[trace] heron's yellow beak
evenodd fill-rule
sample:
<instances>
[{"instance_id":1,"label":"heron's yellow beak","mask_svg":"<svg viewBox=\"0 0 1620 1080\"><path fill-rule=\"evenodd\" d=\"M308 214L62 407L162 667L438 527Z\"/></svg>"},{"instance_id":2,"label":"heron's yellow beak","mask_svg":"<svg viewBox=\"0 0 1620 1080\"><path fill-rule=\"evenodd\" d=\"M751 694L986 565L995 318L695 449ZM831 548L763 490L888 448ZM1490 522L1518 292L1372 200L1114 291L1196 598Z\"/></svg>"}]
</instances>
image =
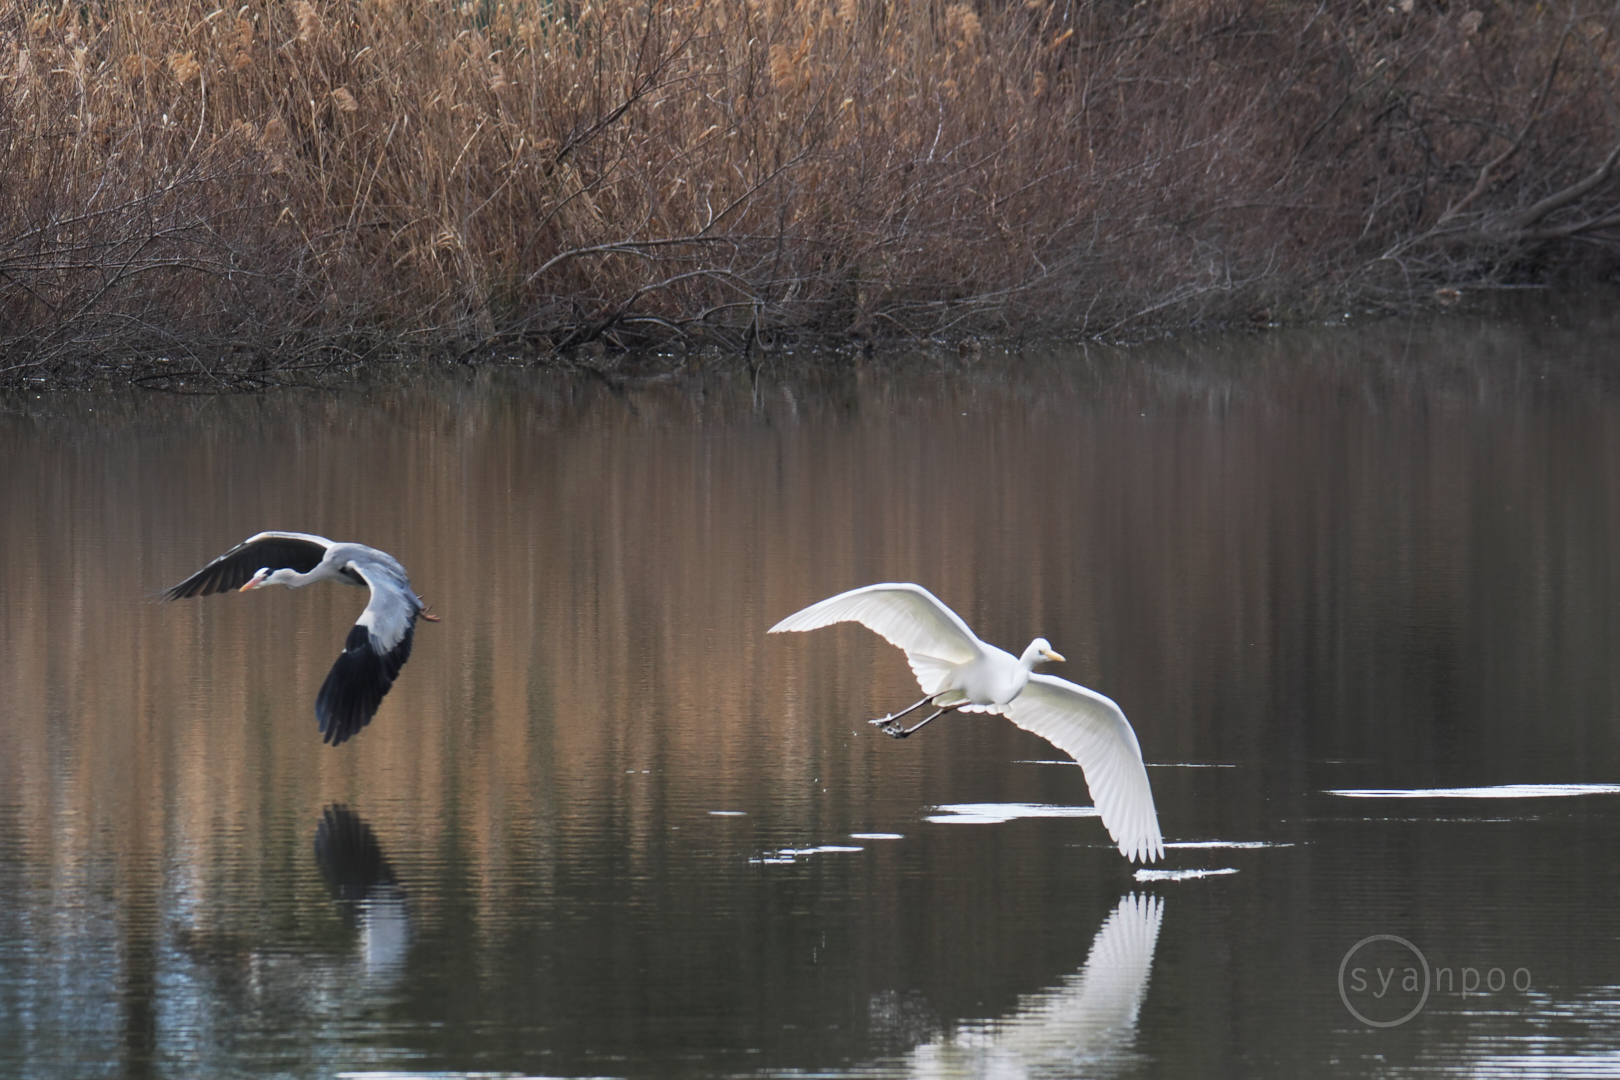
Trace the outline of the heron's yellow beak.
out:
<instances>
[{"instance_id":1,"label":"heron's yellow beak","mask_svg":"<svg viewBox=\"0 0 1620 1080\"><path fill-rule=\"evenodd\" d=\"M1057 662L1065 662L1066 658L1060 654L1049 649L1044 651L1044 656L1048 661Z\"/></svg>"}]
</instances>

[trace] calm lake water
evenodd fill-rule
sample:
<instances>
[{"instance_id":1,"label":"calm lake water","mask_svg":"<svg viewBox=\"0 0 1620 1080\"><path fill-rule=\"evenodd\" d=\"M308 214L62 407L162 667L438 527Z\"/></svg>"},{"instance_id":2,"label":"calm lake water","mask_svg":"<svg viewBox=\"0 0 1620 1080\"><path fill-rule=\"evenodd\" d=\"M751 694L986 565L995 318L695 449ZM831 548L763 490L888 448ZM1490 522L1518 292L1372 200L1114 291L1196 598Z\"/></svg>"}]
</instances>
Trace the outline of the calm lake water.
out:
<instances>
[{"instance_id":1,"label":"calm lake water","mask_svg":"<svg viewBox=\"0 0 1620 1080\"><path fill-rule=\"evenodd\" d=\"M620 383L507 370L380 378L347 389L214 398L133 394L5 399L0 420L0 1077L899 1077L1620 1075L1620 529L1620 398L1615 321L1577 326L1545 314L1509 326L1478 318L1022 356L705 375ZM1115 697L1137 728L1170 850L1142 876L1107 841L1078 767L1004 720L956 715L901 743L864 723L915 699L902 654L857 625L766 637L775 620L842 589L887 579L923 582L989 640L1016 651L1041 634L1069 659L1051 671ZM152 595L262 528L313 531L393 551L443 622L419 626L414 653L373 724L341 748L321 745L311 704L364 595L330 585L157 604Z\"/></svg>"}]
</instances>

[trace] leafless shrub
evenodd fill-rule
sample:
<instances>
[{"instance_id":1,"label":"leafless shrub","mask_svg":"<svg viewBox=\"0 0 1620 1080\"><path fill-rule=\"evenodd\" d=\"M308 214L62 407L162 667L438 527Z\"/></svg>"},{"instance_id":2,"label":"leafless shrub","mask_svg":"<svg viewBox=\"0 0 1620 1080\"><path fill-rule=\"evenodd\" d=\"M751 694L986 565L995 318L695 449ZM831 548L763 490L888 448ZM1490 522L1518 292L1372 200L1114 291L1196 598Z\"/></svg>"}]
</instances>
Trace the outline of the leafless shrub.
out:
<instances>
[{"instance_id":1,"label":"leafless shrub","mask_svg":"<svg viewBox=\"0 0 1620 1080\"><path fill-rule=\"evenodd\" d=\"M397 352L544 354L596 341L622 346L711 341L741 350L798 337L865 339L1039 328L1127 334L1157 323L1286 317L1355 298L1397 303L1437 286L1498 282L1615 261L1620 215L1613 177L1620 144L1615 10L1585 7L1222 0L1129 6L1089 0L838 0L483 0L459 7L422 0L346 0L220 9L185 0L153 9L25 2L0 15L0 381L164 357L220 381L262 377L267 370Z\"/></svg>"}]
</instances>

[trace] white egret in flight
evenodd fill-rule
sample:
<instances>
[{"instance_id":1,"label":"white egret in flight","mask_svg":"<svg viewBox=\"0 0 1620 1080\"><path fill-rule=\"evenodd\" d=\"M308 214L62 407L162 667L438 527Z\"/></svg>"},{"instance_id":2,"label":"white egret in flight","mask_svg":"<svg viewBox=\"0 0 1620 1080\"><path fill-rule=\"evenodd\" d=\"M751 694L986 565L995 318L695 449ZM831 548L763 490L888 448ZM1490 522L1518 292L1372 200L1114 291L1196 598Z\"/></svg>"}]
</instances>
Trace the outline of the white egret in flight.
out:
<instances>
[{"instance_id":1,"label":"white egret in flight","mask_svg":"<svg viewBox=\"0 0 1620 1080\"><path fill-rule=\"evenodd\" d=\"M1151 862L1163 857L1163 841L1137 737L1120 708L1109 698L1066 680L1032 672L1037 663L1063 660L1043 637L1034 640L1020 658L979 640L959 616L920 585L889 582L858 588L816 603L778 622L769 632L806 631L844 621L858 621L904 651L925 697L902 712L870 721L887 735L903 739L948 711L997 713L1052 743L1080 763L1101 820L1124 856L1133 861ZM908 729L898 720L926 704L937 710Z\"/></svg>"},{"instance_id":2,"label":"white egret in flight","mask_svg":"<svg viewBox=\"0 0 1620 1080\"><path fill-rule=\"evenodd\" d=\"M161 595L167 601L232 590L246 591L276 584L296 589L315 582L329 580L370 588L371 596L317 696L315 710L323 741L337 746L368 725L411 652L415 619L437 622L411 588L405 568L390 554L362 544L336 542L317 535L292 532L262 532L244 541Z\"/></svg>"}]
</instances>

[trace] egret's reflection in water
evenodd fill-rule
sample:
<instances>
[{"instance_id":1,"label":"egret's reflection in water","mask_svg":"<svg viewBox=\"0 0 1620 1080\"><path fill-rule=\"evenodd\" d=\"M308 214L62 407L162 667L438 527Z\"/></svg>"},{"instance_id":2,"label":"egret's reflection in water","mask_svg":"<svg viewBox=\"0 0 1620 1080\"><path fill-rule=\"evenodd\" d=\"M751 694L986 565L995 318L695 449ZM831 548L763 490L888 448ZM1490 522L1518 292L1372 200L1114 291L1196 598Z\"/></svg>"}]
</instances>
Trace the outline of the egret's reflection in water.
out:
<instances>
[{"instance_id":1,"label":"egret's reflection in water","mask_svg":"<svg viewBox=\"0 0 1620 1080\"><path fill-rule=\"evenodd\" d=\"M1165 907L1161 897L1127 894L1098 930L1083 968L1055 986L1023 998L1017 1011L1008 1018L962 1022L895 1062L870 1070L866 1075L897 1075L922 1078L1047 1078L1112 1075L1140 1061L1130 1048L1135 1039L1138 1014L1145 996Z\"/></svg>"},{"instance_id":2,"label":"egret's reflection in water","mask_svg":"<svg viewBox=\"0 0 1620 1080\"><path fill-rule=\"evenodd\" d=\"M342 805L327 806L315 833L314 850L316 862L330 894L360 931L360 964L368 981L385 986L395 981L403 969L411 937L406 897L370 826L357 814Z\"/></svg>"}]
</instances>

